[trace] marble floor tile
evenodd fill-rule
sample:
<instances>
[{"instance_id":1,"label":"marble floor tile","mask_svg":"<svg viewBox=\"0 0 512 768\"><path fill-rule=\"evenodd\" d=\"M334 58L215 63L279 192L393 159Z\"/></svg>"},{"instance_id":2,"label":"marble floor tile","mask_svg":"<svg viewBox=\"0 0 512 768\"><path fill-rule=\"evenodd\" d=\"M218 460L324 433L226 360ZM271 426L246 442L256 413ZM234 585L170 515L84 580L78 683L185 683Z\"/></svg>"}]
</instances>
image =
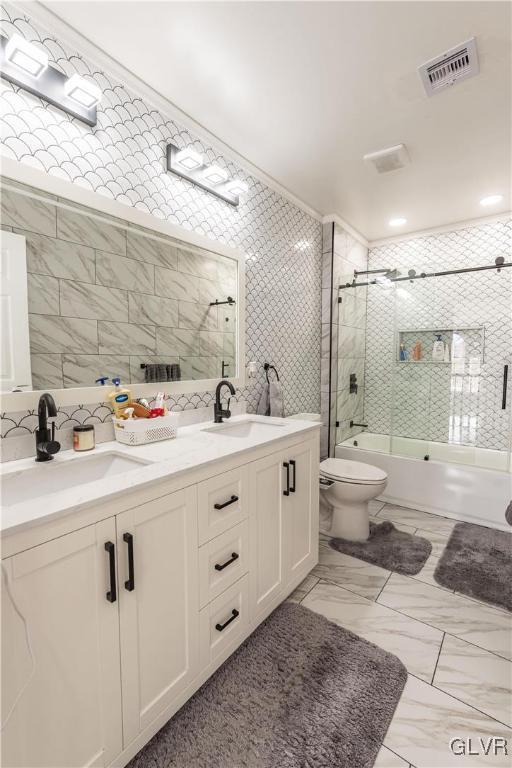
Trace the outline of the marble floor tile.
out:
<instances>
[{"instance_id":1,"label":"marble floor tile","mask_svg":"<svg viewBox=\"0 0 512 768\"><path fill-rule=\"evenodd\" d=\"M319 552L319 562L312 571L313 575L329 581L338 583L350 590L371 599L375 599L386 582L390 572L386 570L350 556L338 552L329 546L327 537L321 537Z\"/></svg>"},{"instance_id":2,"label":"marble floor tile","mask_svg":"<svg viewBox=\"0 0 512 768\"><path fill-rule=\"evenodd\" d=\"M382 746L378 754L373 768L409 768L409 763L396 755L387 748L387 747Z\"/></svg>"},{"instance_id":3,"label":"marble floor tile","mask_svg":"<svg viewBox=\"0 0 512 768\"><path fill-rule=\"evenodd\" d=\"M434 579L434 573L440 558L435 555L431 554L422 569L419 573L410 577L436 587L436 588L452 593L454 591L442 586Z\"/></svg>"},{"instance_id":4,"label":"marble floor tile","mask_svg":"<svg viewBox=\"0 0 512 768\"><path fill-rule=\"evenodd\" d=\"M457 521L413 509L390 504L386 503L384 507L377 513L378 517L404 523L411 526L444 534L449 536L451 533Z\"/></svg>"},{"instance_id":5,"label":"marble floor tile","mask_svg":"<svg viewBox=\"0 0 512 768\"><path fill-rule=\"evenodd\" d=\"M312 576L310 573L298 586L291 594L287 599L292 602L300 603L303 599L310 591L319 581L318 577Z\"/></svg>"},{"instance_id":6,"label":"marble floor tile","mask_svg":"<svg viewBox=\"0 0 512 768\"><path fill-rule=\"evenodd\" d=\"M452 636L445 635L434 678L433 685L469 705L505 724L512 727L512 663L484 650Z\"/></svg>"},{"instance_id":7,"label":"marble floor tile","mask_svg":"<svg viewBox=\"0 0 512 768\"><path fill-rule=\"evenodd\" d=\"M432 543L432 555L439 558L442 554L449 540L449 535L438 531L426 530L419 528L416 531L416 535L426 539Z\"/></svg>"},{"instance_id":8,"label":"marble floor tile","mask_svg":"<svg viewBox=\"0 0 512 768\"><path fill-rule=\"evenodd\" d=\"M378 598L378 603L394 609L416 619L506 658L512 659L512 629L510 617L503 612L458 595L441 590L420 581L393 573L390 577Z\"/></svg>"},{"instance_id":9,"label":"marble floor tile","mask_svg":"<svg viewBox=\"0 0 512 768\"><path fill-rule=\"evenodd\" d=\"M433 676L443 636L441 631L384 607L346 590L339 586L321 581L306 596L301 603L305 606L400 658L410 673L430 682Z\"/></svg>"},{"instance_id":10,"label":"marble floor tile","mask_svg":"<svg viewBox=\"0 0 512 768\"><path fill-rule=\"evenodd\" d=\"M383 508L386 502L380 501L378 499L374 499L369 501L369 514L371 515L375 515L377 514L379 510Z\"/></svg>"},{"instance_id":11,"label":"marble floor tile","mask_svg":"<svg viewBox=\"0 0 512 768\"><path fill-rule=\"evenodd\" d=\"M455 739L472 739L473 752L480 747L478 739L482 738L485 745L489 737L507 738L509 745L512 732L500 724L458 700L410 675L383 744L418 768L451 768L455 766L467 768L485 768L495 766L506 768L510 767L510 757L504 755L501 749L498 755L490 754L467 755L462 756L454 754L450 748L450 740Z\"/></svg>"}]
</instances>

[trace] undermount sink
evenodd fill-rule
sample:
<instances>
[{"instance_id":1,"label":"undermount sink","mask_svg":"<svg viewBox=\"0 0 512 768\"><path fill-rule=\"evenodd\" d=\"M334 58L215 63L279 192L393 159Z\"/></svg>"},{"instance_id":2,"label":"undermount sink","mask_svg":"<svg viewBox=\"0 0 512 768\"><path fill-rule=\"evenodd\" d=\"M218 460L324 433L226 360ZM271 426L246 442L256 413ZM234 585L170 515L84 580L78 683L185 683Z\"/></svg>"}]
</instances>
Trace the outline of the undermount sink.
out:
<instances>
[{"instance_id":1,"label":"undermount sink","mask_svg":"<svg viewBox=\"0 0 512 768\"><path fill-rule=\"evenodd\" d=\"M246 420L232 423L227 422L203 429L204 432L217 433L223 436L230 437L245 438L249 437L256 438L264 438L273 436L285 427L287 422L266 422L262 420Z\"/></svg>"},{"instance_id":2,"label":"undermount sink","mask_svg":"<svg viewBox=\"0 0 512 768\"><path fill-rule=\"evenodd\" d=\"M151 462L112 451L85 457L77 457L61 463L57 460L1 476L1 498L3 506L8 506L32 500L41 500L42 496L94 482L138 468Z\"/></svg>"}]
</instances>

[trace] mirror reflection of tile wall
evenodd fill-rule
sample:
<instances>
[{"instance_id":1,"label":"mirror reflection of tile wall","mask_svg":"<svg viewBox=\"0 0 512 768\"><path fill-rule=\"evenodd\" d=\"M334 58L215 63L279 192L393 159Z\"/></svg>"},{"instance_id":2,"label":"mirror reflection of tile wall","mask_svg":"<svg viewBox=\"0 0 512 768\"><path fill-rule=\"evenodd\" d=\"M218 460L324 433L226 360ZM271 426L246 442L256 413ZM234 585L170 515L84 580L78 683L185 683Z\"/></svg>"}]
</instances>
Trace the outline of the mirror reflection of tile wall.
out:
<instances>
[{"instance_id":1,"label":"mirror reflection of tile wall","mask_svg":"<svg viewBox=\"0 0 512 768\"><path fill-rule=\"evenodd\" d=\"M237 265L233 260L191 247L170 238L100 214L93 218L87 209L42 193L37 197L28 197L20 184L2 190L2 224L26 238L28 281L29 320L33 389L92 386L100 376L119 377L126 383L144 383L146 371L140 364L180 365L172 370L183 380L217 378L236 375L236 305L211 307L209 302L237 296Z\"/></svg>"}]
</instances>

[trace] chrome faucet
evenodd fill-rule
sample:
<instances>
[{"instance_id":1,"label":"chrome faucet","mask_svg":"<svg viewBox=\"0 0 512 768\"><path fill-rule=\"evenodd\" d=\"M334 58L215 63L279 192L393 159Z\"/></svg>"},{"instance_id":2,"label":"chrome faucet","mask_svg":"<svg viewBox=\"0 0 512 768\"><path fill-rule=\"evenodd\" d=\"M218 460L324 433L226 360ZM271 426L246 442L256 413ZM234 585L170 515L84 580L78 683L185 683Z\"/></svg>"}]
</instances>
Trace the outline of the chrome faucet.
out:
<instances>
[{"instance_id":1,"label":"chrome faucet","mask_svg":"<svg viewBox=\"0 0 512 768\"><path fill-rule=\"evenodd\" d=\"M61 447L59 442L55 440L55 422L52 422L51 433L48 427L48 416L53 418L57 416L57 410L55 402L52 396L48 393L45 393L40 396L38 407L38 427L35 432L36 448L36 462L49 461L53 459L53 454L57 453Z\"/></svg>"},{"instance_id":2,"label":"chrome faucet","mask_svg":"<svg viewBox=\"0 0 512 768\"><path fill-rule=\"evenodd\" d=\"M223 410L221 403L221 391L224 386L228 387L232 395L235 395L235 389L231 382L227 380L221 380L216 388L216 392L214 408L214 423L222 423L224 418L231 418L231 413L229 409L230 398L228 397L227 408Z\"/></svg>"}]
</instances>

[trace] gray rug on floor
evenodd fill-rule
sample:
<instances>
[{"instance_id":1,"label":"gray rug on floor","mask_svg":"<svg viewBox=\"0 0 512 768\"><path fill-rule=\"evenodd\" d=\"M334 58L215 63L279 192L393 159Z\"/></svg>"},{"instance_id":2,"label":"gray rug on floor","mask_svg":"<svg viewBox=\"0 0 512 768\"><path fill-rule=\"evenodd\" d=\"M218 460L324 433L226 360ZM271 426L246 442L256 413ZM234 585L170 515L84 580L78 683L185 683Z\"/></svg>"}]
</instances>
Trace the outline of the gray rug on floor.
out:
<instances>
[{"instance_id":1,"label":"gray rug on floor","mask_svg":"<svg viewBox=\"0 0 512 768\"><path fill-rule=\"evenodd\" d=\"M512 611L512 534L510 533L467 523L458 523L454 528L434 573L434 579L443 586L468 596Z\"/></svg>"},{"instance_id":2,"label":"gray rug on floor","mask_svg":"<svg viewBox=\"0 0 512 768\"><path fill-rule=\"evenodd\" d=\"M405 575L414 575L420 572L432 551L432 544L427 539L399 530L389 520L378 524L370 523L370 535L368 540L361 542L355 542L340 538L330 539L329 543L332 548L344 554L352 556L388 570Z\"/></svg>"},{"instance_id":3,"label":"gray rug on floor","mask_svg":"<svg viewBox=\"0 0 512 768\"><path fill-rule=\"evenodd\" d=\"M372 768L407 679L406 669L396 657L300 605L284 602L244 643L162 729L129 764L128 768L333 768Z\"/></svg>"}]
</instances>

